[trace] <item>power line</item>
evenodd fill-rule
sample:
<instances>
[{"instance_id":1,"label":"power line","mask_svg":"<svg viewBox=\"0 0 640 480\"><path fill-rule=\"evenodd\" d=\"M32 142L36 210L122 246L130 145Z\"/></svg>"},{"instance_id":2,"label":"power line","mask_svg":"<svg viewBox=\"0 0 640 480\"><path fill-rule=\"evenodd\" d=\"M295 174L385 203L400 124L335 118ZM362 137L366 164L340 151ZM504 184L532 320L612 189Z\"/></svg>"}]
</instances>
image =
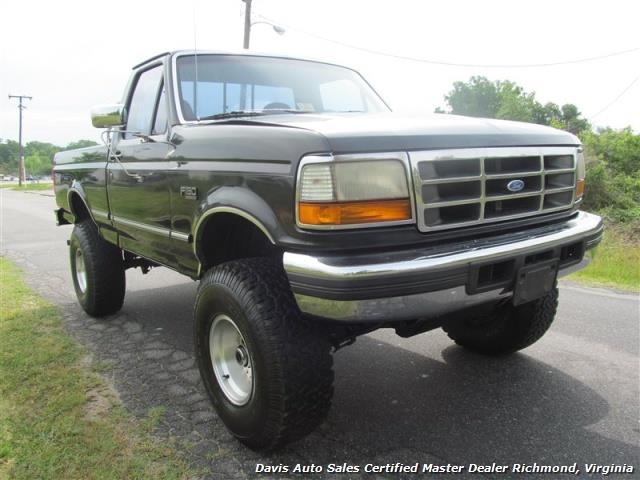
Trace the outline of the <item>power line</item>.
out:
<instances>
[{"instance_id":1,"label":"power line","mask_svg":"<svg viewBox=\"0 0 640 480\"><path fill-rule=\"evenodd\" d=\"M611 101L605 106L596 113L589 118L592 119L599 115L608 109L612 106L630 90L640 78L640 74L634 78L631 83L630 83Z\"/></svg>"},{"instance_id":2,"label":"power line","mask_svg":"<svg viewBox=\"0 0 640 480\"><path fill-rule=\"evenodd\" d=\"M640 47L617 51L601 55L563 61L542 63L522 64L482 64L460 63L427 59L409 56L393 54L351 44L319 35L269 18L262 15L260 15L263 19L276 23L294 31L328 42L348 48L371 54L376 55L403 60L442 66L466 68L529 68L550 67L590 62L627 54L640 51Z\"/></svg>"}]
</instances>

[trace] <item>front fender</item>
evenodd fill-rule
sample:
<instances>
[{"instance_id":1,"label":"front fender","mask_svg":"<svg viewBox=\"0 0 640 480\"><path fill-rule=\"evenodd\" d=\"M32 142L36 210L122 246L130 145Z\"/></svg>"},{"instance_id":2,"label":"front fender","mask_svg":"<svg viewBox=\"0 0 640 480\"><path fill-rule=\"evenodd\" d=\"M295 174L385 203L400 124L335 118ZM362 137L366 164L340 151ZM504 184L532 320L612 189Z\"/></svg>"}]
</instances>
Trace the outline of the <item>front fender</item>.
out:
<instances>
[{"instance_id":1,"label":"front fender","mask_svg":"<svg viewBox=\"0 0 640 480\"><path fill-rule=\"evenodd\" d=\"M287 236L279 222L276 214L266 201L255 193L245 188L236 186L225 186L210 192L199 206L194 221L193 236L194 252L198 258L200 241L205 223L214 215L224 213L229 213L237 215L249 221L262 231L272 244L276 245L280 237Z\"/></svg>"}]
</instances>

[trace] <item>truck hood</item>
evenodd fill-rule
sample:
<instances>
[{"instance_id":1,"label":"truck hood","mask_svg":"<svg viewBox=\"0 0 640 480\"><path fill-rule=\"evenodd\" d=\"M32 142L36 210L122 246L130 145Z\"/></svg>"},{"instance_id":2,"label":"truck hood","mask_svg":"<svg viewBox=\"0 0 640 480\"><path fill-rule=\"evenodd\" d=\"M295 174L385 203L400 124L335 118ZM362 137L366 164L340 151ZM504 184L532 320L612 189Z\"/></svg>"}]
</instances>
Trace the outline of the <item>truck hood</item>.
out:
<instances>
[{"instance_id":1,"label":"truck hood","mask_svg":"<svg viewBox=\"0 0 640 480\"><path fill-rule=\"evenodd\" d=\"M575 136L567 132L544 126L527 123L443 114L430 114L417 116L403 115L389 112L377 114L298 114L274 115L252 118L252 122L291 127L313 131L325 137L334 153L353 153L360 152L487 147L579 145L579 140Z\"/></svg>"}]
</instances>

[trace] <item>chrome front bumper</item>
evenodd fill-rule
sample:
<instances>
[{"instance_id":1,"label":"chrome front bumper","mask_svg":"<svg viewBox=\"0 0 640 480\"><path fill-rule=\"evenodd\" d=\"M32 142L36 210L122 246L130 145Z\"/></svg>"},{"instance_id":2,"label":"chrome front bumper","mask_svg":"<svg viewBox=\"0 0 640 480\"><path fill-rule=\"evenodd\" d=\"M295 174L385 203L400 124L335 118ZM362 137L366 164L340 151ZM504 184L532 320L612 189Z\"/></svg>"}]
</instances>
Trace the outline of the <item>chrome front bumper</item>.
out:
<instances>
[{"instance_id":1,"label":"chrome front bumper","mask_svg":"<svg viewBox=\"0 0 640 480\"><path fill-rule=\"evenodd\" d=\"M599 216L579 211L575 216L568 220L518 232L474 240L402 251L345 256L335 255L318 256L286 251L283 257L284 267L299 307L305 313L324 318L352 322L402 321L435 316L511 296L513 277L518 267L540 259L559 258L559 275L572 272L586 265L583 256L585 251L596 246L602 238L603 224ZM509 265L514 273L493 284L478 285L479 270L490 265Z\"/></svg>"}]
</instances>

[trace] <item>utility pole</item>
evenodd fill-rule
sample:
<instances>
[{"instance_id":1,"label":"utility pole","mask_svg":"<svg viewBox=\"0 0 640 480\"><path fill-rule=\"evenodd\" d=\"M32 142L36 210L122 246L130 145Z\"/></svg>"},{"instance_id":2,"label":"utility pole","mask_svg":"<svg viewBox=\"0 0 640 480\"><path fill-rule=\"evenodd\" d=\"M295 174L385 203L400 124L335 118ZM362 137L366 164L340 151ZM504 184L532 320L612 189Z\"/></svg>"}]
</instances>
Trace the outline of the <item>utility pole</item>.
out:
<instances>
[{"instance_id":1,"label":"utility pole","mask_svg":"<svg viewBox=\"0 0 640 480\"><path fill-rule=\"evenodd\" d=\"M22 139L22 112L27 107L23 104L23 100L30 100L33 98L31 96L21 95L8 95L9 99L16 98L19 100L18 106L19 112L19 186L22 186L25 181L25 176L24 153Z\"/></svg>"},{"instance_id":2,"label":"utility pole","mask_svg":"<svg viewBox=\"0 0 640 480\"><path fill-rule=\"evenodd\" d=\"M245 4L245 15L244 30L244 34L243 49L249 49L250 44L251 22L251 12L252 0L242 0Z\"/></svg>"}]
</instances>

